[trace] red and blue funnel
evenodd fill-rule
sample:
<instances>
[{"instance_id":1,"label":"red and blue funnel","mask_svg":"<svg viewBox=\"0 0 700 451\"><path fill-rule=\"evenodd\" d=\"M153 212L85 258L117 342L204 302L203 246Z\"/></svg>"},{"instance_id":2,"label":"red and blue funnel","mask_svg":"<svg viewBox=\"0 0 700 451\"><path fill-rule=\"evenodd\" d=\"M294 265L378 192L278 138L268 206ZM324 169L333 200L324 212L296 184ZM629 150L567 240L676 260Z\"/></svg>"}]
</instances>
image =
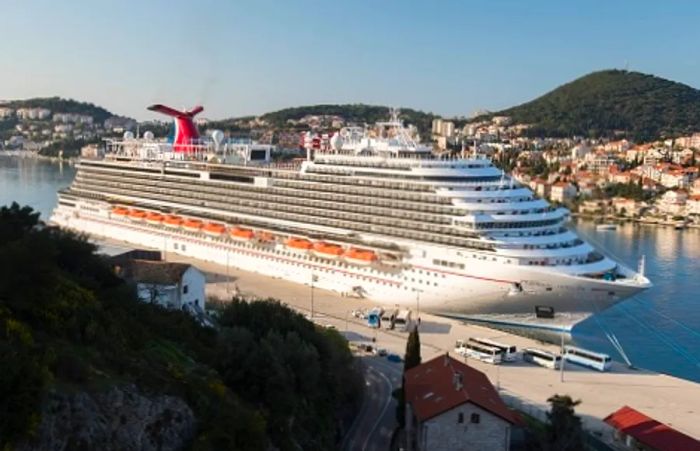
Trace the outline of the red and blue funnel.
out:
<instances>
[{"instance_id":1,"label":"red and blue funnel","mask_svg":"<svg viewBox=\"0 0 700 451\"><path fill-rule=\"evenodd\" d=\"M170 107L160 104L148 106L148 110L158 112L170 116L174 118L174 131L171 137L174 152L194 152L195 145L199 144L199 133L193 121L194 116L204 110L202 106L197 106L188 111L179 111Z\"/></svg>"}]
</instances>

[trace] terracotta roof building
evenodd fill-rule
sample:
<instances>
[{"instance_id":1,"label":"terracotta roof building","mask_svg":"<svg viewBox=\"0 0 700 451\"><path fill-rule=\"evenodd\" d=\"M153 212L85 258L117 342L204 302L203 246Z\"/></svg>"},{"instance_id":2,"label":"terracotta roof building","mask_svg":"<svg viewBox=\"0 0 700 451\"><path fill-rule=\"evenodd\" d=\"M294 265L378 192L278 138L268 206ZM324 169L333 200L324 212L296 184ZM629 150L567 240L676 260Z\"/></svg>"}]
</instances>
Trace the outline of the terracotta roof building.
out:
<instances>
[{"instance_id":1,"label":"terracotta roof building","mask_svg":"<svg viewBox=\"0 0 700 451\"><path fill-rule=\"evenodd\" d=\"M485 374L445 354L411 369L405 373L406 424L408 448L412 450L509 450L511 426L521 424L519 417L506 406Z\"/></svg>"},{"instance_id":2,"label":"terracotta roof building","mask_svg":"<svg viewBox=\"0 0 700 451\"><path fill-rule=\"evenodd\" d=\"M604 421L615 429L615 438L630 450L657 451L700 451L700 441L695 439L651 418L640 412L628 406L624 406L604 419Z\"/></svg>"}]
</instances>

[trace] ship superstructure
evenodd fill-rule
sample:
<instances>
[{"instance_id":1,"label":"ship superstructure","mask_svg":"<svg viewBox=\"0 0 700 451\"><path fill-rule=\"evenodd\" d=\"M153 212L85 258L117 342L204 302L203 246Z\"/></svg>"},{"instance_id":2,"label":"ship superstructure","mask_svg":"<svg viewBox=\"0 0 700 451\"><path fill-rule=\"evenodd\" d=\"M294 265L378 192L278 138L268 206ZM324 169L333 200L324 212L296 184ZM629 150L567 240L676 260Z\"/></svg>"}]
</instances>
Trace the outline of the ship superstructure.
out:
<instances>
[{"instance_id":1,"label":"ship superstructure","mask_svg":"<svg viewBox=\"0 0 700 451\"><path fill-rule=\"evenodd\" d=\"M347 128L329 138L325 146L308 145L304 161L272 163L270 146L233 146L214 133L212 141L193 136L187 143L174 139L172 144L138 138L108 143L105 159L81 159L74 184L59 193L59 203L51 220L57 224L97 236L104 236L236 267L394 305L404 304L437 314L462 317L486 314L532 315L536 306L550 307L558 313L570 313L578 321L650 286L649 279L602 254L565 227L568 210L553 207L510 178L485 158L442 158L412 139L396 117L371 133L367 129Z\"/></svg>"}]
</instances>

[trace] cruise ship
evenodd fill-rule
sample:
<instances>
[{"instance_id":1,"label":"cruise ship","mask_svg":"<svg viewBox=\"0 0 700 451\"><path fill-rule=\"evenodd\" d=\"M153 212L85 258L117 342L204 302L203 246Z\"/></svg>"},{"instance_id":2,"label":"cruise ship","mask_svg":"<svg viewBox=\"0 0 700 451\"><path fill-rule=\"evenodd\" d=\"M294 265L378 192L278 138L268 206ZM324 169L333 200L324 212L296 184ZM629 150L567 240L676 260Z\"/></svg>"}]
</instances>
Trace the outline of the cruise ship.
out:
<instances>
[{"instance_id":1,"label":"cruise ship","mask_svg":"<svg viewBox=\"0 0 700 451\"><path fill-rule=\"evenodd\" d=\"M206 137L200 136L192 118L203 108L183 112L159 104L148 108L175 117L174 135L167 141L158 141L149 133L106 142L104 154L79 160L73 184L58 192L58 203L50 221L96 238L103 237L238 268L367 299L369 304L405 305L413 309L456 318L519 318L523 321L555 313L554 329L570 329L573 324L651 286L642 269L635 271L601 253L566 227L568 210L551 206L481 156L443 157L413 139L397 116L372 128L348 127L326 139L308 135L304 141L306 157L275 163L272 146L229 142L219 130Z\"/></svg>"}]
</instances>

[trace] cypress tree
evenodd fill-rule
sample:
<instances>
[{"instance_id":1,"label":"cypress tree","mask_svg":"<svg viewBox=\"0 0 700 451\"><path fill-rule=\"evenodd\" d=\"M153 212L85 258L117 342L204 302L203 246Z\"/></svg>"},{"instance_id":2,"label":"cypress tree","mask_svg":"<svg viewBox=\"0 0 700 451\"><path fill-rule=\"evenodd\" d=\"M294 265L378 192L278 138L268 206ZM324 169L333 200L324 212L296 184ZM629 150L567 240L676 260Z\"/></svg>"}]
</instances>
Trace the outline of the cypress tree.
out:
<instances>
[{"instance_id":1,"label":"cypress tree","mask_svg":"<svg viewBox=\"0 0 700 451\"><path fill-rule=\"evenodd\" d=\"M400 427L405 427L405 372L421 363L420 346L420 340L417 326L415 327L410 333L407 341L404 362L404 374L402 378L402 386L393 393L393 396L397 399L396 419Z\"/></svg>"}]
</instances>

